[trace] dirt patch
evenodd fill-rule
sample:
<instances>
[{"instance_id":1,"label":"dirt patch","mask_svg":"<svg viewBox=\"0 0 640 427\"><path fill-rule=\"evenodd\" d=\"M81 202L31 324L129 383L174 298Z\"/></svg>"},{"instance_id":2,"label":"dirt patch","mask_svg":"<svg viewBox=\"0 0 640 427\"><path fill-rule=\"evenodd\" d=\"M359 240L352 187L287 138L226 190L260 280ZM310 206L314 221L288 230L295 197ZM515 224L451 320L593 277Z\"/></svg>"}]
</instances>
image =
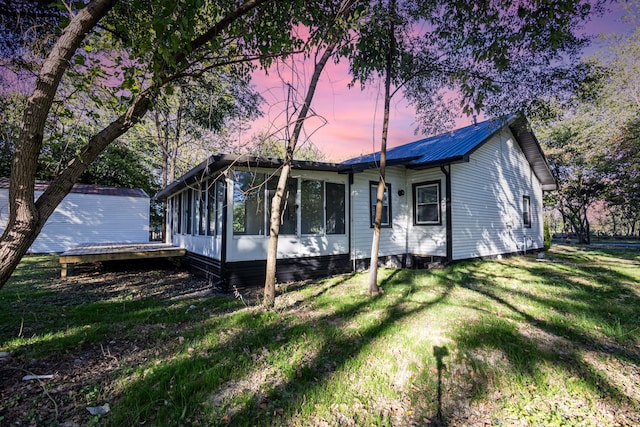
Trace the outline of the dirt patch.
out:
<instances>
[{"instance_id":1,"label":"dirt patch","mask_svg":"<svg viewBox=\"0 0 640 427\"><path fill-rule=\"evenodd\" d=\"M137 334L132 338L118 338L100 342L85 343L76 348L35 359L28 359L18 354L10 354L0 358L0 425L28 426L45 425L79 426L90 425L98 421L98 416L91 415L85 408L106 403L113 371L123 366L135 366L143 364L158 354L157 340L150 339L144 334ZM226 293L212 287L208 282L181 269L164 264L147 262L113 266L88 266L74 271L74 275L66 280L52 280L45 289L54 291L44 303L61 306L78 305L126 296L127 300L154 298L178 303L213 295L234 299L234 293ZM256 290L241 290L238 294L248 301L256 300ZM179 334L181 328L189 325L172 325L172 332ZM24 380L27 375L36 376L46 375L51 377Z\"/></svg>"}]
</instances>

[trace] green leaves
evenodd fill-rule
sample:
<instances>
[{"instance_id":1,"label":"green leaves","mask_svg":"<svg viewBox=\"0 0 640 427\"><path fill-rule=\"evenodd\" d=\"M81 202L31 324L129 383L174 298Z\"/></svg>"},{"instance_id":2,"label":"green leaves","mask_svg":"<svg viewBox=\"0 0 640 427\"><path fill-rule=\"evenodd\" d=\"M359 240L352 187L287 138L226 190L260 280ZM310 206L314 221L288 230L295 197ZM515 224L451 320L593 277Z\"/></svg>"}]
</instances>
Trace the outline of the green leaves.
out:
<instances>
[{"instance_id":1,"label":"green leaves","mask_svg":"<svg viewBox=\"0 0 640 427\"><path fill-rule=\"evenodd\" d=\"M483 112L488 115L499 115L532 108L540 99L549 98L552 94L576 90L585 73L570 73L565 60L574 58L587 41L573 33L590 14L601 10L602 2L594 2L568 0L550 3L542 0L513 5L511 1L481 2L454 1L418 2L408 0L399 2L395 38L398 52L393 84L404 91L404 95L419 109L418 114L425 117L431 116L424 107L443 113L450 110L450 100L457 98L464 114ZM370 3L364 23L357 29L358 39L351 45L353 52L344 52L349 58L353 77L363 85L371 79L379 76L384 62L384 29L389 17L385 12L385 2Z\"/></svg>"}]
</instances>

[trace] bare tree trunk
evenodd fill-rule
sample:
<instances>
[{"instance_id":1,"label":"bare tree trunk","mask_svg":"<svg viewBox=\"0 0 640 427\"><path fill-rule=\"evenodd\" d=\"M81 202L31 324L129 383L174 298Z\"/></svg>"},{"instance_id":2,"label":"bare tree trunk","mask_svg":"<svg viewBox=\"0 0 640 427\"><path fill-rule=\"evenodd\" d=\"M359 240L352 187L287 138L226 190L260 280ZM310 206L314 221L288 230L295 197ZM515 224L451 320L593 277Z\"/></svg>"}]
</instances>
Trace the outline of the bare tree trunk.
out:
<instances>
[{"instance_id":1,"label":"bare tree trunk","mask_svg":"<svg viewBox=\"0 0 640 427\"><path fill-rule=\"evenodd\" d=\"M287 151L287 155L278 180L276 191L272 200L269 226L270 234L268 246L265 283L263 303L266 307L273 307L275 300L275 281L278 239L280 224L280 215L282 207L282 201L291 168L291 162L289 154L291 143L294 139L295 131L290 139ZM292 145L295 149L296 142Z\"/></svg>"},{"instance_id":2,"label":"bare tree trunk","mask_svg":"<svg viewBox=\"0 0 640 427\"><path fill-rule=\"evenodd\" d=\"M338 43L338 38L335 38L332 42L328 44L322 56L315 66L313 75L308 88L304 103L296 120L294 130L288 142L286 155L272 202L270 216L270 234L267 254L265 283L263 301L264 307L273 307L275 300L275 282L277 251L280 223L280 217L282 206L282 201L286 187L287 182L292 166L293 156L302 128L304 122L306 118L321 74L328 60L332 55L334 50Z\"/></svg>"},{"instance_id":3,"label":"bare tree trunk","mask_svg":"<svg viewBox=\"0 0 640 427\"><path fill-rule=\"evenodd\" d=\"M378 294L380 290L377 284L379 250L381 227L382 213L384 192L386 187L385 179L386 169L386 151L389 121L391 93L391 83L393 71L393 62L395 51L395 33L394 22L396 10L395 7L395 0L391 0L389 6L390 21L388 46L386 57L385 84L385 91L384 110L380 157L379 179L378 183L377 194L370 264L368 293L373 295ZM387 196L391 199L391 193ZM388 214L391 215L390 209Z\"/></svg>"}]
</instances>

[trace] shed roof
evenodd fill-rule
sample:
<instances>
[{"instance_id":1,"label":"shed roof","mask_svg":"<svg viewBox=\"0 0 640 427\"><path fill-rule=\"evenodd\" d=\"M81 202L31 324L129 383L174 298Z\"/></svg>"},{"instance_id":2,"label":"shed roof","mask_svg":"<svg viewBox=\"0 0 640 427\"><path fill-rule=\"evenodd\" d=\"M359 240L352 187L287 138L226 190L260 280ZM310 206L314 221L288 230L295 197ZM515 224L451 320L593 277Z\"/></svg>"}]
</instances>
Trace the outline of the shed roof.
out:
<instances>
[{"instance_id":1,"label":"shed roof","mask_svg":"<svg viewBox=\"0 0 640 427\"><path fill-rule=\"evenodd\" d=\"M71 193L86 194L115 196L149 198L147 194L144 190L137 188L131 188L115 187L87 184L74 184L70 192ZM48 188L49 183L45 181L35 181L34 191L41 192ZM9 178L0 178L0 189L9 189L10 182Z\"/></svg>"}]
</instances>

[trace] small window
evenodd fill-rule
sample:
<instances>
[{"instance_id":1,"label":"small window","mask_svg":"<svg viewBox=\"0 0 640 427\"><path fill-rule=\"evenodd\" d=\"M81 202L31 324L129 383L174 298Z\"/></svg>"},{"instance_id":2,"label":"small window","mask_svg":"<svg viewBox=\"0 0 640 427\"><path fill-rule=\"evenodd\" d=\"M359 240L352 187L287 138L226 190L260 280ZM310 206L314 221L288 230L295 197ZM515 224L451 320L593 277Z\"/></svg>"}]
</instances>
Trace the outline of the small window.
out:
<instances>
[{"instance_id":1,"label":"small window","mask_svg":"<svg viewBox=\"0 0 640 427\"><path fill-rule=\"evenodd\" d=\"M433 182L429 182L414 184L413 187L414 213L414 224L419 225L441 225L441 219L440 186L440 181L435 181Z\"/></svg>"},{"instance_id":2,"label":"small window","mask_svg":"<svg viewBox=\"0 0 640 427\"><path fill-rule=\"evenodd\" d=\"M525 228L531 228L531 216L530 201L530 197L528 196L523 196L523 207L522 211L523 215L523 224Z\"/></svg>"},{"instance_id":3,"label":"small window","mask_svg":"<svg viewBox=\"0 0 640 427\"><path fill-rule=\"evenodd\" d=\"M386 183L384 193L382 201L382 208L381 227L391 227L391 201L390 197L391 191L391 185ZM375 218L377 197L377 193L378 183L371 181L370 184L370 224L372 228L375 223Z\"/></svg>"}]
</instances>

